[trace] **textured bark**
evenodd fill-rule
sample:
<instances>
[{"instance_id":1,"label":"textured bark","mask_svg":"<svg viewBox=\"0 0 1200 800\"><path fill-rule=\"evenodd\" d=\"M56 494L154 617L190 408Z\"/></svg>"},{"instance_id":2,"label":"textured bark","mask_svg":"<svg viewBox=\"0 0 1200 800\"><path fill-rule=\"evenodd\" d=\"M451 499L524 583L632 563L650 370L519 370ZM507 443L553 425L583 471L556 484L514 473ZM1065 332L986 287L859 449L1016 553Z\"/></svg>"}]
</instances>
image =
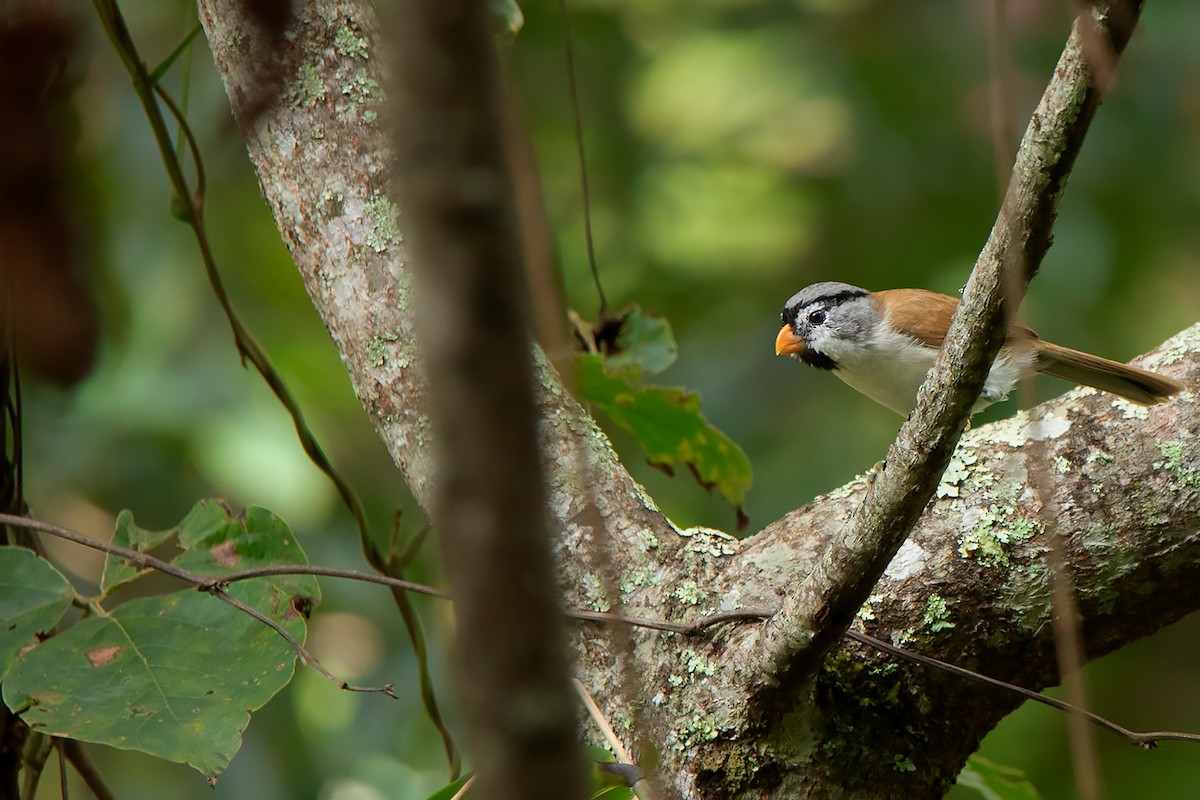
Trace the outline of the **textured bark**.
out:
<instances>
[{"instance_id":1,"label":"textured bark","mask_svg":"<svg viewBox=\"0 0 1200 800\"><path fill-rule=\"evenodd\" d=\"M1052 463L1058 532L1064 536L1077 587L1088 657L1098 656L1200 607L1200 414L1193 391L1148 411L1085 389L1042 407L1046 420L1031 430L1022 417L983 427L965 435L932 502L874 589L857 623L881 638L1036 688L1055 682L1042 526L1024 459L1031 436L1041 437ZM701 638L634 630L631 664L621 665L619 636L603 625L579 624L574 644L578 673L632 748L650 742L661 752L664 775L686 797L932 797L941 795L984 733L1016 704L1011 697L847 646L836 648L809 680L792 680L784 663L780 686L761 692L763 625L727 625ZM267 54L230 0L200 2L207 32L275 219L367 410L420 501L429 505L434 485L424 377L412 320L403 216L388 197L388 148L374 12L368 2L312 0L302 7L291 53ZM716 531L676 529L622 468L604 437L539 357L538 420L563 604L602 611L621 603L627 614L689 621L711 610L753 606L780 607L842 534L844 523L862 502L865 484L853 484L816 500L741 543ZM1192 328L1159 350L1149 362L1192 387L1200 376L1200 328ZM251 121L242 104L266 54L278 59L289 77L284 99ZM1059 192L1059 164L1040 163L1013 192ZM632 667L642 687L636 698L622 693L621 666ZM1049 134L1040 118L1032 139Z\"/></svg>"},{"instance_id":2,"label":"textured bark","mask_svg":"<svg viewBox=\"0 0 1200 800\"><path fill-rule=\"evenodd\" d=\"M807 680L842 634L919 517L949 461L990 368L1006 336L1011 318L1050 246L1051 232L1065 184L1102 97L1094 63L1099 57L1110 75L1140 15L1141 1L1116 0L1113 14L1080 15L1018 149L1005 198L996 222L970 276L936 362L918 395L916 407L902 426L870 491L838 537L750 646L760 653L757 703L767 709L775 700L776 687ZM1101 43L1103 53L1088 55L1088 41Z\"/></svg>"},{"instance_id":3,"label":"textured bark","mask_svg":"<svg viewBox=\"0 0 1200 800\"><path fill-rule=\"evenodd\" d=\"M533 399L533 365L525 311L524 270L510 176L498 130L502 126L501 81L491 38L488 7L473 0L409 0L396 5L401 23L389 39L396 51L395 108L405 124L396 126L396 191L412 221L419 331L426 351L437 470L432 515L455 608L455 674L479 796L501 800L567 800L584 797L583 760L575 740L575 703L551 557Z\"/></svg>"}]
</instances>

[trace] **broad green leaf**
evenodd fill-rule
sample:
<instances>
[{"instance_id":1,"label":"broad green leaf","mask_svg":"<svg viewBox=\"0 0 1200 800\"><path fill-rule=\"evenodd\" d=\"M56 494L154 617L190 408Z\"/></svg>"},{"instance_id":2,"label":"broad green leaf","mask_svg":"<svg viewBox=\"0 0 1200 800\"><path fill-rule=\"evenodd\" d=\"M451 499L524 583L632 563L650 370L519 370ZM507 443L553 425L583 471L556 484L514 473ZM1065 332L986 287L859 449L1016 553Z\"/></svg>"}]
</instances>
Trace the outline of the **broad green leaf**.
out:
<instances>
[{"instance_id":1,"label":"broad green leaf","mask_svg":"<svg viewBox=\"0 0 1200 800\"><path fill-rule=\"evenodd\" d=\"M210 777L220 772L237 751L250 715L290 681L294 671L295 651L276 631L213 596L190 589L162 596L139 598L120 605L110 615L85 618L66 631L20 654L3 685L5 703L12 709L28 707L21 717L36 731L142 751L165 759L189 764ZM200 502L173 532L182 551L173 563L204 575L216 575L272 564L305 564L305 556L284 524L267 510L251 508L240 518L215 501ZM232 583L227 592L278 623L300 642L305 636L304 611L320 594L312 576L275 576ZM130 520L124 522L136 541L162 541L159 535L142 536Z\"/></svg>"},{"instance_id":2,"label":"broad green leaf","mask_svg":"<svg viewBox=\"0 0 1200 800\"><path fill-rule=\"evenodd\" d=\"M28 549L17 547L0 547L0 679L5 675L20 651L37 643L39 634L51 631L71 604L73 590L67 579L47 561Z\"/></svg>"},{"instance_id":3,"label":"broad green leaf","mask_svg":"<svg viewBox=\"0 0 1200 800\"><path fill-rule=\"evenodd\" d=\"M587 400L603 409L615 423L632 432L653 465L670 468L685 464L705 488L714 488L738 510L751 483L751 468L747 457L740 447L714 426L700 413L698 396L683 389L643 385L638 379L638 370L631 368L615 372L606 369L603 358L596 354L587 354L580 359L578 374L579 389Z\"/></svg>"},{"instance_id":4,"label":"broad green leaf","mask_svg":"<svg viewBox=\"0 0 1200 800\"><path fill-rule=\"evenodd\" d=\"M637 365L645 374L656 374L663 371L677 359L677 347L669 323L665 318L646 315L635 305L621 319L620 329L616 338L617 352L606 355L605 362L610 372Z\"/></svg>"},{"instance_id":5,"label":"broad green leaf","mask_svg":"<svg viewBox=\"0 0 1200 800\"><path fill-rule=\"evenodd\" d=\"M114 543L142 552L149 552L175 537L182 551L172 562L177 566L205 575L217 576L266 564L308 563L287 526L265 508L249 507L242 518L236 517L218 501L207 500L198 502L178 526L159 532L144 530L135 524L131 512L124 510L118 515ZM147 571L134 562L111 555L106 558L101 586L106 593Z\"/></svg>"},{"instance_id":6,"label":"broad green leaf","mask_svg":"<svg viewBox=\"0 0 1200 800\"><path fill-rule=\"evenodd\" d=\"M159 532L149 531L134 524L132 512L125 508L117 515L113 543L143 553L149 552L160 545L175 533L175 529L169 529ZM106 558L101 580L101 588L103 592L108 593L142 575L146 569L136 563L109 554Z\"/></svg>"},{"instance_id":7,"label":"broad green leaf","mask_svg":"<svg viewBox=\"0 0 1200 800\"><path fill-rule=\"evenodd\" d=\"M957 785L976 790L986 800L1040 800L1040 796L1036 788L1021 771L1014 768L996 764L975 754L971 757L957 778Z\"/></svg>"}]
</instances>

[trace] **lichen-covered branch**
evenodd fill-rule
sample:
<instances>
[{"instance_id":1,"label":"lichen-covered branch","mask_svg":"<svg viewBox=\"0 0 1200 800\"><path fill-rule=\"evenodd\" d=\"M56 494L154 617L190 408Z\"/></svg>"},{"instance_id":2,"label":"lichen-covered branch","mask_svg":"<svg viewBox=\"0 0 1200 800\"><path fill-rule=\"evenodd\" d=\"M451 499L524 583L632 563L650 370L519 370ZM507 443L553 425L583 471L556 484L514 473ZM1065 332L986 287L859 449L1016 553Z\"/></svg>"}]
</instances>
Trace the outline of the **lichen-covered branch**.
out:
<instances>
[{"instance_id":1,"label":"lichen-covered branch","mask_svg":"<svg viewBox=\"0 0 1200 800\"><path fill-rule=\"evenodd\" d=\"M837 621L820 618L821 601L789 601L861 511L866 485L857 483L819 499L741 543L712 530L677 531L626 473L596 425L566 393L547 361L536 353L538 427L563 605L606 611L620 601L629 614L687 620L721 608L791 606L772 628L738 622L694 638L636 630L628 654L604 623L576 623L573 643L578 675L632 751L651 743L660 752L663 775L685 797L934 797L943 791L984 732L1015 705L1010 697L839 644L819 667L809 658L810 681L788 679L798 651L786 649L820 626L833 641L856 612L871 634L996 675L1040 686L1055 681L1038 505L1023 462L1030 436L1040 437L1052 462L1059 531L1066 539L1077 584L1089 657L1108 651L1200 606L1200 413L1193 390L1149 411L1085 390L1048 405L1044 422L1033 430L1022 417L972 431L950 458L960 421L936 445L951 465L940 481L926 472L925 492L938 494L900 548L912 519L897 517L880 550L863 549L859 565L844 571L849 592L830 580L812 599L838 592ZM266 197L313 300L338 347L360 398L420 501L428 506L435 483L424 369L413 322L406 229L412 222L391 192L390 141L374 10L366 0L307 0L284 52L263 46L233 0L201 0L204 23ZM1020 223L1002 229L986 254L994 271L1017 258L1025 275L1037 262L1070 159L1065 141L1048 139L1055 124L1054 103L1041 110L1026 139L1025 155L1009 193ZM1192 329L1152 356L1151 363L1194 387L1200 374L1200 330ZM246 100L266 57L287 76L283 98L252 116ZM995 281L978 273L963 305L994 324L999 310ZM1077 73L1059 75L1060 98L1079 114L1090 115L1096 102ZM949 404L945 370L935 391L923 393L944 421L963 413L967 400ZM767 659L779 688L763 692L763 637L786 642ZM911 461L916 434L906 434L909 457L893 457L877 484ZM640 696L622 693L622 665L639 677ZM962 322L952 335L959 355L969 337ZM974 346L980 360L995 338ZM597 545L609 553L597 566Z\"/></svg>"},{"instance_id":2,"label":"lichen-covered branch","mask_svg":"<svg viewBox=\"0 0 1200 800\"><path fill-rule=\"evenodd\" d=\"M1038 689L1056 683L1043 510L1030 478L1029 458L1047 459L1058 533L1065 538L1067 561L1076 588L1088 660L1167 626L1200 606L1200 407L1200 328L1199 324L1173 338L1142 362L1194 387L1169 403L1149 410L1089 389L1077 389L1028 413L968 431L937 486L933 500L857 615L855 623L879 638L1021 685ZM695 690L680 703L716 720L714 741L691 757L701 786L727 781L731 763L763 761L763 751L790 764L783 787L757 796L822 796L821 784L859 786L849 797L939 797L986 732L1020 701L1011 696L874 654L855 645L841 644L818 672L814 683L777 694L779 719L765 727L772 733L751 746L726 739L728 733L755 730L755 720L743 710L746 687L734 678L728 690ZM865 479L818 498L743 543L714 592L743 606L768 605L807 575L831 541L836 541L868 489ZM694 648L703 655L719 653L722 677L742 664L725 641L718 649ZM893 755L916 765L913 773L893 769Z\"/></svg>"},{"instance_id":3,"label":"lichen-covered branch","mask_svg":"<svg viewBox=\"0 0 1200 800\"><path fill-rule=\"evenodd\" d=\"M428 509L432 496L433 451L421 350L416 332L411 291L409 220L393 196L392 145L384 88L387 83L374 5L366 0L313 0L297 5L295 27L281 49L260 34L238 0L201 0L199 7L202 21L267 202L311 298L338 349L359 398L419 502ZM546 475L550 509L559 526L559 547L571 549L600 532L592 529L596 518L607 520L604 536L619 569L635 536L643 530L665 537L660 561L669 564L675 548L665 536L672 527L624 470L598 426L563 389L548 361L537 358L540 444L552 467ZM589 606L614 602L592 581L569 581L575 592L566 600ZM263 73L286 75L280 100L263 108L260 100ZM582 512L592 506L600 517Z\"/></svg>"},{"instance_id":4,"label":"lichen-covered branch","mask_svg":"<svg viewBox=\"0 0 1200 800\"><path fill-rule=\"evenodd\" d=\"M898 434L869 491L850 522L757 638L748 640L744 645L760 654L757 678L766 707L776 687L810 677L867 597L933 493L937 481L949 461L991 365L1007 333L1008 319L1048 249L1062 191L1101 97L1083 45L1087 30L1097 31L1110 43L1113 60L1122 52L1140 12L1141 2L1114 1L1120 13L1105 16L1103 7L1087 11L1077 21L1019 149L1002 209L968 282L935 367L919 393L917 406Z\"/></svg>"}]
</instances>

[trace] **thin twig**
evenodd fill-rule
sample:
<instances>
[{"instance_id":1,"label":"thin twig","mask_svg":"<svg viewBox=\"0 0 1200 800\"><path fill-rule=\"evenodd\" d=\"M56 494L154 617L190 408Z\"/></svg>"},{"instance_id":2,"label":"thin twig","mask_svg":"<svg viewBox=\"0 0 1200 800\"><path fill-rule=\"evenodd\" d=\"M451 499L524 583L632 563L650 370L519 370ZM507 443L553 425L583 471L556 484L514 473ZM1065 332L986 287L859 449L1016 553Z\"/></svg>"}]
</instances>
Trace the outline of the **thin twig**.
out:
<instances>
[{"instance_id":1,"label":"thin twig","mask_svg":"<svg viewBox=\"0 0 1200 800\"><path fill-rule=\"evenodd\" d=\"M999 197L1003 199L1015 152L1013 117L1014 90L1012 57L1006 0L991 0L989 7L990 13L987 26L990 82L991 90L989 103L993 154Z\"/></svg>"},{"instance_id":2,"label":"thin twig","mask_svg":"<svg viewBox=\"0 0 1200 800\"><path fill-rule=\"evenodd\" d=\"M590 693L578 678L573 678L572 682L581 700L612 750L618 761L625 763L634 763L629 753L613 729Z\"/></svg>"},{"instance_id":3,"label":"thin twig","mask_svg":"<svg viewBox=\"0 0 1200 800\"><path fill-rule=\"evenodd\" d=\"M476 775L471 775L467 780L452 797L451 800L462 800L465 796L467 792L472 786L475 780Z\"/></svg>"},{"instance_id":4,"label":"thin twig","mask_svg":"<svg viewBox=\"0 0 1200 800\"><path fill-rule=\"evenodd\" d=\"M615 732L590 693L578 678L572 678L573 684L582 702L612 750L617 761L622 764L636 766L631 756ZM643 775L632 782L629 788L642 800L654 800L655 796L652 788ZM641 775L640 768L636 773Z\"/></svg>"},{"instance_id":5,"label":"thin twig","mask_svg":"<svg viewBox=\"0 0 1200 800\"><path fill-rule=\"evenodd\" d=\"M40 521L8 514L0 514L0 523L30 529L90 547L175 577L251 616L279 634L305 663L311 666L342 689L358 692L377 692L396 698L394 688L390 685L379 687L361 687L353 686L337 678L325 668L316 657L312 654L281 625L258 610L231 596L221 588L221 578L217 576L202 576L142 552L108 542L102 542L67 528Z\"/></svg>"},{"instance_id":6,"label":"thin twig","mask_svg":"<svg viewBox=\"0 0 1200 800\"><path fill-rule=\"evenodd\" d=\"M249 361L268 385L291 418L300 444L307 457L331 482L355 523L364 553L373 566L380 567L370 559L374 550L365 509L355 491L331 462L308 425L297 401L263 350L236 314L217 268L204 221L204 202L206 195L206 177L200 148L183 112L170 96L151 76L139 55L118 8L113 0L94 0L98 12L129 74L155 137L172 188L183 207L185 221L192 228L211 289L231 328L236 349L243 364ZM414 651L418 653L421 682L421 698L429 717L443 739L452 779L458 778L461 758L448 728L441 719L432 685L428 679L428 667L423 658L425 647L420 626L414 623L415 616L404 595L397 595L396 600ZM182 140L187 142L196 175L196 189L190 192L179 155L172 147L163 116L155 100L156 93L176 121Z\"/></svg>"},{"instance_id":7,"label":"thin twig","mask_svg":"<svg viewBox=\"0 0 1200 800\"><path fill-rule=\"evenodd\" d=\"M109 789L102 776L81 742L71 739L62 739L60 744L63 754L79 776L87 788L96 796L96 800L116 800L116 795Z\"/></svg>"},{"instance_id":8,"label":"thin twig","mask_svg":"<svg viewBox=\"0 0 1200 800\"><path fill-rule=\"evenodd\" d=\"M20 796L21 800L34 800L46 763L53 748L53 738L42 733L31 733L24 746L22 757L23 785ZM14 715L18 716L22 713L23 709L14 709Z\"/></svg>"},{"instance_id":9,"label":"thin twig","mask_svg":"<svg viewBox=\"0 0 1200 800\"><path fill-rule=\"evenodd\" d=\"M461 772L461 755L450 729L442 717L430 671L425 635L418 615L406 591L401 586L390 586L391 594L400 614L412 647L418 670L418 684L420 698L429 719L441 738L448 764L451 781L459 779ZM418 531L403 553L396 554L394 542L398 541L401 518L398 512L394 519L392 543L386 558L374 558L375 548L370 546L371 564L382 574L393 580L404 581L401 577L431 528L427 521Z\"/></svg>"},{"instance_id":10,"label":"thin twig","mask_svg":"<svg viewBox=\"0 0 1200 800\"><path fill-rule=\"evenodd\" d=\"M897 647L867 634L847 630L845 637L886 653L932 667L969 680L1002 689L1067 713L1081 716L1099 726L1124 738L1131 743L1150 749L1156 747L1158 742L1170 740L1200 743L1200 734L1165 731L1139 733L1125 728L1094 713L1028 689L923 655Z\"/></svg>"},{"instance_id":11,"label":"thin twig","mask_svg":"<svg viewBox=\"0 0 1200 800\"><path fill-rule=\"evenodd\" d=\"M291 574L331 577L381 584L445 600L451 599L446 592L427 585L391 578L373 573L306 565L284 565L244 571L224 576L199 576L137 551L95 539L69 529L32 519L0 513L0 524L35 530L124 558L185 580L205 592L230 582L257 577ZM1170 740L1200 743L1200 734L1166 731L1138 733L1111 722L1093 713L1026 688L997 679L924 655L897 647L867 634L848 630L844 637L892 655L939 669L954 675L1009 691L1060 710L1079 715L1135 744L1152 749L1160 741ZM682 623L581 610L563 610L563 616L583 621L618 623L646 629L670 632L686 636L696 636L715 626L729 623L760 621L772 617L777 611L764 608L743 608L714 612L689 623ZM380 691L346 686L353 691Z\"/></svg>"},{"instance_id":12,"label":"thin twig","mask_svg":"<svg viewBox=\"0 0 1200 800\"><path fill-rule=\"evenodd\" d=\"M839 641L924 510L946 468L995 357L1005 338L1013 307L1036 272L1052 241L1052 231L1066 182L1102 96L1084 57L1080 31L1088 22L1078 20L1024 136L1000 213L977 261L932 370L918 392L916 406L889 449L885 464L841 531L805 578L786 595L782 609L759 634L742 642L749 664L750 703L765 713L777 714L779 694L813 677L831 648ZM1125 47L1140 9L1139 0L1113 0L1112 5L1131 4L1128 13L1114 14L1104 20L1115 54ZM1008 291L1006 274L1019 269L1018 292Z\"/></svg>"},{"instance_id":13,"label":"thin twig","mask_svg":"<svg viewBox=\"0 0 1200 800\"><path fill-rule=\"evenodd\" d=\"M57 750L58 760L61 800L69 800L69 791L67 779L66 762L63 747L62 740L56 740L56 744L55 749Z\"/></svg>"},{"instance_id":14,"label":"thin twig","mask_svg":"<svg viewBox=\"0 0 1200 800\"><path fill-rule=\"evenodd\" d=\"M599 276L595 255L591 221L589 184L585 153L572 38L568 11L565 0L558 0L563 24L566 69L569 97L580 170L581 196L586 246L590 269L599 298L598 319L603 320L607 314L607 300Z\"/></svg>"}]
</instances>

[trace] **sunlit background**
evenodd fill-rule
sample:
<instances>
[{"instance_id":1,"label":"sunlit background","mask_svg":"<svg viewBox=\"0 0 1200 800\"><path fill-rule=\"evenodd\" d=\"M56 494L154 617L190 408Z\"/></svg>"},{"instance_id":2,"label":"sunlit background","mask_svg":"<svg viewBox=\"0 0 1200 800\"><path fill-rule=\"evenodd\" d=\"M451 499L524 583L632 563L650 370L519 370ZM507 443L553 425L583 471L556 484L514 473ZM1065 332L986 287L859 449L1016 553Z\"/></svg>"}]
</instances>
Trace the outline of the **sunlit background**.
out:
<instances>
[{"instance_id":1,"label":"sunlit background","mask_svg":"<svg viewBox=\"0 0 1200 800\"><path fill-rule=\"evenodd\" d=\"M1012 148L1058 56L1070 22L1071 3L1011 2L997 30L991 2L910 3L828 0L615 3L594 0L570 4L599 275L614 312L632 302L669 319L679 342L679 361L655 380L697 390L707 416L745 448L756 472L747 504L751 532L868 468L883 455L901 420L829 376L772 355L783 300L809 282L836 279L876 289L913 285L956 293L990 229L998 203L991 40L1011 42L1013 115L1005 147ZM114 53L81 11L84 45L68 69L78 80L80 185L106 328L102 356L92 376L73 393L26 387L26 488L34 515L99 535L110 533L116 511L129 507L144 527L173 526L201 496L267 506L287 520L316 564L362 566L355 531L331 487L301 453L289 420L258 376L240 367L227 325L210 292L189 229L171 217L169 191L149 129ZM1047 339L1125 360L1200 319L1200 6L1187 0L1149 2L1110 97L1102 106L1066 193L1053 247L1024 305L1025 320ZM312 645L333 671L351 681L396 684L401 699L346 694L308 670L253 719L244 746L213 792L191 769L97 747L102 769L120 798L423 798L446 781L439 741L419 705L413 661L389 597L377 587L323 581L326 601L313 620ZM400 507L406 536L422 524L418 512L350 390L349 381L271 223L202 40L165 80L177 98L189 71L187 113L203 145L209 181L208 220L219 265L236 307L290 384L329 454L363 496L381 538ZM568 303L586 318L596 318L599 303L587 265L578 165L557 2L524 5L525 28L502 49L538 154ZM1094 709L1134 729L1200 730L1200 621L1193 617L1088 668ZM982 747L988 759L1024 770L1046 799L1073 795L1063 716L1048 709L1027 706L1002 723ZM1187 797L1200 782L1196 747L1171 742L1149 753L1099 733L1104 781L1110 798ZM610 431L632 470L675 522L733 529L734 512L683 474L672 479L646 466L629 436ZM133 33L150 65L167 56L196 23L191 3L127 3ZM84 588L100 563L91 553L52 548ZM447 609L418 598L431 637L445 643ZM435 547L428 544L411 577L436 581ZM1046 398L1068 387L1048 380L1037 389ZM989 418L1013 413L1009 403L988 411ZM48 778L41 796L57 796Z\"/></svg>"}]
</instances>

